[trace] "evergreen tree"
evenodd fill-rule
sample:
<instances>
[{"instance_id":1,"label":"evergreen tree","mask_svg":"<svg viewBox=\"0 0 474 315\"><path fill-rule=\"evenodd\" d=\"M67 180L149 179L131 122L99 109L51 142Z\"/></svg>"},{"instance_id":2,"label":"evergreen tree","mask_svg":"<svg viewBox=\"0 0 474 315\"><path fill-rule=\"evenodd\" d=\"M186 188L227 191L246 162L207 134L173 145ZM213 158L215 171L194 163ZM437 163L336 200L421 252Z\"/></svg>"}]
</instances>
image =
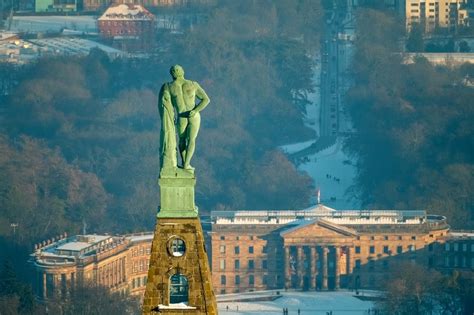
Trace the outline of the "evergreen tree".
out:
<instances>
[{"instance_id":1,"label":"evergreen tree","mask_svg":"<svg viewBox=\"0 0 474 315\"><path fill-rule=\"evenodd\" d=\"M423 27L418 23L412 23L410 32L407 40L406 47L409 52L423 52L424 50L424 40L423 36L424 34Z\"/></svg>"}]
</instances>

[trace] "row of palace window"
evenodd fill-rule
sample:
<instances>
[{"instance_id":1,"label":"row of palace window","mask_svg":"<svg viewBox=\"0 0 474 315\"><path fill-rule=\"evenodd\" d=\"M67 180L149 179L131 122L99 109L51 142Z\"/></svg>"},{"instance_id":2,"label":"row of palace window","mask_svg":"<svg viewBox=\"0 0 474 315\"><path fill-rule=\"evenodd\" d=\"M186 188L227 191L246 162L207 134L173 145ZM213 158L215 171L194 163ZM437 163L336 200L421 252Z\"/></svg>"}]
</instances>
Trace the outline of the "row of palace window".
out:
<instances>
[{"instance_id":1,"label":"row of palace window","mask_svg":"<svg viewBox=\"0 0 474 315\"><path fill-rule=\"evenodd\" d=\"M381 237L371 236L370 235L370 240L380 240L382 239ZM383 240L387 240L386 241L390 240L390 237L388 235L384 235L383 238ZM416 240L417 238L416 234L415 235L410 236L411 241L412 240ZM403 240L403 236L400 235L396 237L398 241L399 240ZM357 236L356 239L359 240L362 238L359 236ZM432 238L435 236L431 234L429 236ZM392 239L393 241L393 236Z\"/></svg>"},{"instance_id":2,"label":"row of palace window","mask_svg":"<svg viewBox=\"0 0 474 315\"><path fill-rule=\"evenodd\" d=\"M122 29L118 31L115 30L113 31L109 29L104 32L108 35L117 34L134 34L138 33L134 30L129 29L125 30Z\"/></svg>"},{"instance_id":3,"label":"row of palace window","mask_svg":"<svg viewBox=\"0 0 474 315\"><path fill-rule=\"evenodd\" d=\"M467 252L468 250L468 245L470 245L470 252L474 252L474 243L470 244L464 243L445 243L445 251L451 251L451 250L456 252L459 251Z\"/></svg>"},{"instance_id":4,"label":"row of palace window","mask_svg":"<svg viewBox=\"0 0 474 315\"><path fill-rule=\"evenodd\" d=\"M255 284L255 279L254 275L249 275L248 278L248 285L250 286L254 286ZM236 285L240 285L241 283L241 278L239 275L235 275L234 278L234 284ZM227 283L227 279L226 275L221 275L220 284L222 285L226 285ZM263 285L267 285L268 280L268 276L267 275L263 275L262 278L262 283Z\"/></svg>"},{"instance_id":5,"label":"row of palace window","mask_svg":"<svg viewBox=\"0 0 474 315\"><path fill-rule=\"evenodd\" d=\"M247 269L250 270L254 270L255 268L255 261L252 259L247 261ZM226 268L226 261L225 259L221 259L220 261L220 265L219 266L220 270L225 270ZM239 270L240 268L240 261L241 260L237 259L235 260L234 261L234 270ZM262 260L261 263L261 268L263 269L267 269L268 267L268 265L267 260Z\"/></svg>"},{"instance_id":6,"label":"row of palace window","mask_svg":"<svg viewBox=\"0 0 474 315\"><path fill-rule=\"evenodd\" d=\"M226 253L226 246L224 245L220 245L219 249L219 253L224 254ZM241 251L240 250L240 246L234 246L234 254L239 255ZM255 252L254 246L248 246L248 254L254 254ZM267 248L268 247L264 246L262 248L262 253L267 253Z\"/></svg>"},{"instance_id":7,"label":"row of palace window","mask_svg":"<svg viewBox=\"0 0 474 315\"><path fill-rule=\"evenodd\" d=\"M383 260L377 262L379 266L381 264L384 269L388 269L389 265L389 261L387 260ZM368 262L368 266L369 270L373 270L375 267L376 261L374 260L369 260ZM360 269L361 267L361 261L360 259L356 259L354 268L356 269Z\"/></svg>"},{"instance_id":8,"label":"row of palace window","mask_svg":"<svg viewBox=\"0 0 474 315\"><path fill-rule=\"evenodd\" d=\"M445 267L461 267L465 268L467 267L474 268L474 257L471 257L470 260L470 266L468 266L468 258L464 256L459 257L457 256L446 256L445 259Z\"/></svg>"},{"instance_id":9,"label":"row of palace window","mask_svg":"<svg viewBox=\"0 0 474 315\"><path fill-rule=\"evenodd\" d=\"M132 289L139 288L145 286L146 286L147 280L147 276L143 276L145 277L141 277L133 278L132 281Z\"/></svg>"},{"instance_id":10,"label":"row of palace window","mask_svg":"<svg viewBox=\"0 0 474 315\"><path fill-rule=\"evenodd\" d=\"M226 237L224 236L220 236L220 240L226 240ZM249 236L250 241L251 240L253 240L256 238L253 236ZM240 240L241 238L240 236L236 236L235 239L236 240ZM233 238L227 237L227 240L231 240ZM244 239L243 237L242 239Z\"/></svg>"},{"instance_id":11,"label":"row of palace window","mask_svg":"<svg viewBox=\"0 0 474 315\"><path fill-rule=\"evenodd\" d=\"M141 272L149 270L148 269L148 260L142 260L144 259L138 261L134 261L133 264L133 273Z\"/></svg>"},{"instance_id":12,"label":"row of palace window","mask_svg":"<svg viewBox=\"0 0 474 315\"><path fill-rule=\"evenodd\" d=\"M391 254L390 248L388 245L384 245L383 248L383 253L387 254ZM399 254L403 253L403 247L402 245L398 245L396 248L396 253ZM416 251L416 246L412 244L411 244L407 247L409 252L410 250L411 252ZM369 252L370 254L374 254L376 253L375 246L371 245L370 247L369 245ZM355 252L356 254L360 254L361 252L361 246L355 246ZM432 248L432 244L429 244L429 249L431 252Z\"/></svg>"},{"instance_id":13,"label":"row of palace window","mask_svg":"<svg viewBox=\"0 0 474 315\"><path fill-rule=\"evenodd\" d=\"M151 251L151 247L147 246L139 246L131 249L132 257L140 256L145 255L150 255Z\"/></svg>"},{"instance_id":14,"label":"row of palace window","mask_svg":"<svg viewBox=\"0 0 474 315\"><path fill-rule=\"evenodd\" d=\"M125 258L121 258L101 267L99 267L98 272L99 283L113 286L124 281L125 281Z\"/></svg>"},{"instance_id":15,"label":"row of palace window","mask_svg":"<svg viewBox=\"0 0 474 315\"><path fill-rule=\"evenodd\" d=\"M464 256L459 257L457 256L446 256L444 263L445 267L459 267L468 268L466 267L474 268L474 256L470 260L470 266L468 266L468 258ZM384 269L388 269L390 262L387 260L380 260L376 262L375 260L368 260L368 269L373 270L376 263L383 266ZM361 260L356 258L355 263L355 269L361 269ZM431 267L433 266L433 257L429 257L428 265Z\"/></svg>"},{"instance_id":16,"label":"row of palace window","mask_svg":"<svg viewBox=\"0 0 474 315\"><path fill-rule=\"evenodd\" d=\"M230 237L220 236L220 240L231 240L234 239ZM376 240L382 239L381 237L371 236L370 235L370 240ZM417 238L416 234L409 237L412 240L416 240ZM383 238L383 240L388 240L390 239L388 235L384 235ZM244 239L241 237L236 235L235 240L239 240ZM403 236L400 235L396 237L399 240L403 240ZM249 236L250 241L251 240L253 240L256 238L253 236ZM359 240L362 238L359 236L357 236L357 240ZM434 237L431 233L430 236L432 238ZM392 238L393 240L393 237Z\"/></svg>"},{"instance_id":17,"label":"row of palace window","mask_svg":"<svg viewBox=\"0 0 474 315\"><path fill-rule=\"evenodd\" d=\"M121 20L117 21L113 21L107 20L109 21L103 21L99 22L104 26L106 25L110 26L135 25L139 25L137 24L143 25L147 23L151 24L152 26L153 22L154 21L132 21L134 22Z\"/></svg>"}]
</instances>

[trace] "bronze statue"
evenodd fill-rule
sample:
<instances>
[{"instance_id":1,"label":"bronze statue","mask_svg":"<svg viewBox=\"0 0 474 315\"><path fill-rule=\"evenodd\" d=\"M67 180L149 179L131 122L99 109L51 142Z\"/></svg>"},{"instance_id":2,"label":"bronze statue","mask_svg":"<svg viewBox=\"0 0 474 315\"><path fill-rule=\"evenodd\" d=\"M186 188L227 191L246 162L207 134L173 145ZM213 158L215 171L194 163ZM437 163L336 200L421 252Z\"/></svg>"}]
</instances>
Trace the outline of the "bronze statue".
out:
<instances>
[{"instance_id":1,"label":"bronze statue","mask_svg":"<svg viewBox=\"0 0 474 315\"><path fill-rule=\"evenodd\" d=\"M184 79L184 71L182 67L177 64L170 68L170 73L173 78L173 82L165 83L161 89L159 99L159 108L162 121L161 127L160 146L161 169L177 167L176 146L175 111L177 114L177 122L179 142L179 148L182 164L182 168L188 170L194 170L190 163L195 150L195 144L200 125L200 113L210 102L209 98L205 92L197 82ZM200 100L196 105L196 97Z\"/></svg>"}]
</instances>

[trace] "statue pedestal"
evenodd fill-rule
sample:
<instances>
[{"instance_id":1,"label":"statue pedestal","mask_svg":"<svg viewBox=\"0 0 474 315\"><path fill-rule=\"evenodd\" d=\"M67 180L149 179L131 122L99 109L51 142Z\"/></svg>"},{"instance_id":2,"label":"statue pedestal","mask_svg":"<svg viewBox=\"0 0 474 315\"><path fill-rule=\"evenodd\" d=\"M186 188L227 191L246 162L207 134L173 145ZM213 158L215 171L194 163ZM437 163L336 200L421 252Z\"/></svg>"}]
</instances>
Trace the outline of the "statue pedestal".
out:
<instances>
[{"instance_id":1,"label":"statue pedestal","mask_svg":"<svg viewBox=\"0 0 474 315\"><path fill-rule=\"evenodd\" d=\"M161 171L159 180L161 204L157 218L171 218L198 217L198 210L195 204L195 199L194 188L196 183L196 179L194 175L194 171L191 171L178 168L172 169L165 169Z\"/></svg>"},{"instance_id":2,"label":"statue pedestal","mask_svg":"<svg viewBox=\"0 0 474 315\"><path fill-rule=\"evenodd\" d=\"M217 315L217 305L212 286L210 269L204 243L204 237L196 206L194 202L194 188L196 181L193 172L178 169L174 172L162 172L159 179L161 199L161 205L157 220L151 252L147 284L143 304L143 315L164 314L182 315L181 314Z\"/></svg>"}]
</instances>

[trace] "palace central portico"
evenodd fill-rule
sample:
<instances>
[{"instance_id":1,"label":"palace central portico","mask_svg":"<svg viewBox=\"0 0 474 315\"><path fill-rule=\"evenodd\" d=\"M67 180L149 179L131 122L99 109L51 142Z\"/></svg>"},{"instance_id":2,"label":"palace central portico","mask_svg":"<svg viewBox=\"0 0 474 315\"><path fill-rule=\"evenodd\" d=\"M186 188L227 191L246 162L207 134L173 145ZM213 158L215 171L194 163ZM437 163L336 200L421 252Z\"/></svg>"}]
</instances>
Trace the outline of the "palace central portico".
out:
<instances>
[{"instance_id":1,"label":"palace central portico","mask_svg":"<svg viewBox=\"0 0 474 315\"><path fill-rule=\"evenodd\" d=\"M340 289L340 283L341 275L347 275L352 273L351 251L353 251L354 245L354 239L357 234L354 230L333 224L323 219L313 220L281 232L284 241L285 263L285 288L300 288L312 290L318 289L325 290L329 288L336 289Z\"/></svg>"}]
</instances>

